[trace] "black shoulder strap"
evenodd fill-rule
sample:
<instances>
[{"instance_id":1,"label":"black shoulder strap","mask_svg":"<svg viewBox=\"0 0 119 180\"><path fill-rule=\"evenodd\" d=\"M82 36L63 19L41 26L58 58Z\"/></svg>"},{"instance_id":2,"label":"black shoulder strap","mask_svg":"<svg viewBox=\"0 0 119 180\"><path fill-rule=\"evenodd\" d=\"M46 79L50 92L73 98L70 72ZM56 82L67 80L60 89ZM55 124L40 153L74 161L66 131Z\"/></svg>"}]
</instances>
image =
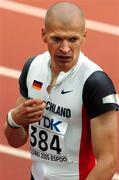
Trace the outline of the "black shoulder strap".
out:
<instances>
[{"instance_id":1,"label":"black shoulder strap","mask_svg":"<svg viewBox=\"0 0 119 180\"><path fill-rule=\"evenodd\" d=\"M19 89L22 96L28 99L28 89L26 83L27 76L30 66L32 62L35 58L37 56L32 56L34 57L29 58L24 65L20 76L19 79Z\"/></svg>"}]
</instances>

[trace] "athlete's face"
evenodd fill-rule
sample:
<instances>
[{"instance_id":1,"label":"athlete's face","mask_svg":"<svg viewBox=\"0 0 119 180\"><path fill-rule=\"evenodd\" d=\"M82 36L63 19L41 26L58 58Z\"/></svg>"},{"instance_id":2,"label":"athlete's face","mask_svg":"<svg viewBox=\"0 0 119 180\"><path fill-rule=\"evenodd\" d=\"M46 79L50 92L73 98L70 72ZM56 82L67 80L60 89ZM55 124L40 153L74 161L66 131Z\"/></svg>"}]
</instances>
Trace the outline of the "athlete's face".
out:
<instances>
[{"instance_id":1,"label":"athlete's face","mask_svg":"<svg viewBox=\"0 0 119 180\"><path fill-rule=\"evenodd\" d=\"M81 46L85 36L85 32L81 33L80 28L80 24L76 23L73 23L73 25L67 25L67 26L58 22L51 26L46 30L43 29L43 39L46 44L47 42L48 49L51 56L51 65L54 70L59 71L65 71L65 72L71 69L77 62L79 55Z\"/></svg>"}]
</instances>

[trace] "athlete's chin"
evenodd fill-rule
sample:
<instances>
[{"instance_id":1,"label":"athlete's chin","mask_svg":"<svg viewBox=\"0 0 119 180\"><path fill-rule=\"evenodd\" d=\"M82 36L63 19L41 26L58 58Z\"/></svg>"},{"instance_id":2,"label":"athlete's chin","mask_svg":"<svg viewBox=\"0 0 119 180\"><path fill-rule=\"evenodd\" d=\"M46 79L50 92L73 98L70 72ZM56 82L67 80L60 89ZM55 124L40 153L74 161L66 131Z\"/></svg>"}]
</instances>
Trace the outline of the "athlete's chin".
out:
<instances>
[{"instance_id":1,"label":"athlete's chin","mask_svg":"<svg viewBox=\"0 0 119 180\"><path fill-rule=\"evenodd\" d=\"M72 67L72 64L68 63L69 62L61 63L61 62L56 65L58 65L58 69L60 69L60 70L65 72L69 71Z\"/></svg>"},{"instance_id":2,"label":"athlete's chin","mask_svg":"<svg viewBox=\"0 0 119 180\"><path fill-rule=\"evenodd\" d=\"M59 70L60 69L62 71L66 71L70 70L71 67L72 69L72 64L73 60L72 56L69 56L65 57L67 56L63 57L57 56L55 58L55 63Z\"/></svg>"}]
</instances>

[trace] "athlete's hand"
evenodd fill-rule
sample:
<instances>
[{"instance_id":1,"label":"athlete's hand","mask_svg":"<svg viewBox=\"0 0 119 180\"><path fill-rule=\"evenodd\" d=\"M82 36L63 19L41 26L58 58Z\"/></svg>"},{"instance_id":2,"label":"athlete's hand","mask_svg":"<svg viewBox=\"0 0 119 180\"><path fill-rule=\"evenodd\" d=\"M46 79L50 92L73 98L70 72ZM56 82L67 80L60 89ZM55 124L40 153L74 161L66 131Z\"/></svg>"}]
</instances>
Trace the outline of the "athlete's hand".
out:
<instances>
[{"instance_id":1,"label":"athlete's hand","mask_svg":"<svg viewBox=\"0 0 119 180\"><path fill-rule=\"evenodd\" d=\"M46 105L43 100L29 99L31 100L28 100L22 103L16 107L12 110L12 116L14 121L18 124L24 126L26 126L33 123L37 122L42 119L43 114L44 110L44 109L46 106Z\"/></svg>"}]
</instances>

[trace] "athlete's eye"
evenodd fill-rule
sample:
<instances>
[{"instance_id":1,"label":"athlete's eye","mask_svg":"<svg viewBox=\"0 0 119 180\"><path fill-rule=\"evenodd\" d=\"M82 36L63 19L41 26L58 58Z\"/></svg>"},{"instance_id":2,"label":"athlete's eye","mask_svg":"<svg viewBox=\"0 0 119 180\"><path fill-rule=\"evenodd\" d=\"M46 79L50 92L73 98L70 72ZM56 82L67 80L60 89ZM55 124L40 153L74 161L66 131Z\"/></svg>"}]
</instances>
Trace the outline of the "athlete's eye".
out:
<instances>
[{"instance_id":1,"label":"athlete's eye","mask_svg":"<svg viewBox=\"0 0 119 180\"><path fill-rule=\"evenodd\" d=\"M70 37L68 40L69 42L74 43L79 40L79 38L74 36L75 37Z\"/></svg>"},{"instance_id":2,"label":"athlete's eye","mask_svg":"<svg viewBox=\"0 0 119 180\"><path fill-rule=\"evenodd\" d=\"M53 42L54 41L56 43L58 43L62 41L63 40L59 37L55 36L51 38Z\"/></svg>"}]
</instances>

